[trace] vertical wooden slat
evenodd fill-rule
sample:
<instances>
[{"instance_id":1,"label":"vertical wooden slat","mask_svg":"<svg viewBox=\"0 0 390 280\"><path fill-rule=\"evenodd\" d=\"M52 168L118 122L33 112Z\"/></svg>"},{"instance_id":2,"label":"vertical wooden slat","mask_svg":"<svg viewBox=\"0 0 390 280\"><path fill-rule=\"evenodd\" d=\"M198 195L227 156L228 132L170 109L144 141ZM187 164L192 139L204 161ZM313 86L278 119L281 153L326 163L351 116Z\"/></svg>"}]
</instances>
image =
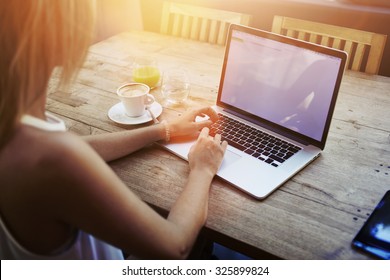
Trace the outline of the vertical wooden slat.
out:
<instances>
[{"instance_id":1,"label":"vertical wooden slat","mask_svg":"<svg viewBox=\"0 0 390 280\"><path fill-rule=\"evenodd\" d=\"M218 34L217 43L217 44L222 45L224 45L226 43L226 39L228 31L230 24L226 22L220 22L220 26Z\"/></svg>"},{"instance_id":2,"label":"vertical wooden slat","mask_svg":"<svg viewBox=\"0 0 390 280\"><path fill-rule=\"evenodd\" d=\"M382 51L385 47L387 36L383 36L381 35L375 34L372 39L372 42L365 71L368 73L373 74L377 74L379 70L383 54L383 51Z\"/></svg>"},{"instance_id":3,"label":"vertical wooden slat","mask_svg":"<svg viewBox=\"0 0 390 280\"><path fill-rule=\"evenodd\" d=\"M353 47L353 43L350 41L346 41L344 48L344 51L347 52L348 55L346 65L347 69L349 67L351 59Z\"/></svg>"},{"instance_id":4,"label":"vertical wooden slat","mask_svg":"<svg viewBox=\"0 0 390 280\"><path fill-rule=\"evenodd\" d=\"M218 21L216 20L211 20L210 25L209 31L209 35L208 42L214 44L217 42L218 32Z\"/></svg>"},{"instance_id":5,"label":"vertical wooden slat","mask_svg":"<svg viewBox=\"0 0 390 280\"><path fill-rule=\"evenodd\" d=\"M332 48L336 49L340 49L341 47L341 40L337 38L334 38L332 45Z\"/></svg>"},{"instance_id":6,"label":"vertical wooden slat","mask_svg":"<svg viewBox=\"0 0 390 280\"><path fill-rule=\"evenodd\" d=\"M297 39L301 40L305 40L305 37L306 33L301 31L298 31Z\"/></svg>"},{"instance_id":7,"label":"vertical wooden slat","mask_svg":"<svg viewBox=\"0 0 390 280\"><path fill-rule=\"evenodd\" d=\"M310 34L309 38L309 42L313 43L317 43L317 36L318 38L317 34Z\"/></svg>"},{"instance_id":8,"label":"vertical wooden slat","mask_svg":"<svg viewBox=\"0 0 390 280\"><path fill-rule=\"evenodd\" d=\"M180 36L181 29L180 26L181 28L180 22L181 24L181 15L175 14L174 13L173 18L172 35L176 36Z\"/></svg>"},{"instance_id":9,"label":"vertical wooden slat","mask_svg":"<svg viewBox=\"0 0 390 280\"><path fill-rule=\"evenodd\" d=\"M283 17L279 16L274 16L273 21L272 27L272 31L273 33L282 34Z\"/></svg>"},{"instance_id":10,"label":"vertical wooden slat","mask_svg":"<svg viewBox=\"0 0 390 280\"><path fill-rule=\"evenodd\" d=\"M239 23L243 25L248 26L250 25L252 19L252 15L246 14L241 14L240 17L240 21Z\"/></svg>"},{"instance_id":11,"label":"vertical wooden slat","mask_svg":"<svg viewBox=\"0 0 390 280\"><path fill-rule=\"evenodd\" d=\"M296 38L295 33L295 31L293 30L289 30L291 29L287 30L287 31L286 35L290 37Z\"/></svg>"},{"instance_id":12,"label":"vertical wooden slat","mask_svg":"<svg viewBox=\"0 0 390 280\"><path fill-rule=\"evenodd\" d=\"M200 30L199 35L199 40L205 42L207 41L208 37L207 31L208 25L208 19L205 18L201 18Z\"/></svg>"},{"instance_id":13,"label":"vertical wooden slat","mask_svg":"<svg viewBox=\"0 0 390 280\"><path fill-rule=\"evenodd\" d=\"M352 52L353 46L353 42L349 41L346 41L345 45L344 46L344 51L348 53L349 54L353 53Z\"/></svg>"},{"instance_id":14,"label":"vertical wooden slat","mask_svg":"<svg viewBox=\"0 0 390 280\"><path fill-rule=\"evenodd\" d=\"M321 41L321 43L320 44L325 46L329 46L329 37L327 36L322 36Z\"/></svg>"},{"instance_id":15,"label":"vertical wooden slat","mask_svg":"<svg viewBox=\"0 0 390 280\"><path fill-rule=\"evenodd\" d=\"M199 34L201 22L200 18L195 16L194 18L193 16L191 28L190 38L194 40L198 40L199 38Z\"/></svg>"},{"instance_id":16,"label":"vertical wooden slat","mask_svg":"<svg viewBox=\"0 0 390 280\"><path fill-rule=\"evenodd\" d=\"M351 68L351 69L355 71L360 71L361 69L361 65L363 60L365 48L365 45L363 44L358 44L353 58L353 62Z\"/></svg>"},{"instance_id":17,"label":"vertical wooden slat","mask_svg":"<svg viewBox=\"0 0 390 280\"><path fill-rule=\"evenodd\" d=\"M183 18L181 33L181 37L185 38L189 38L190 36L190 20L191 20L190 16L186 15L184 15Z\"/></svg>"}]
</instances>

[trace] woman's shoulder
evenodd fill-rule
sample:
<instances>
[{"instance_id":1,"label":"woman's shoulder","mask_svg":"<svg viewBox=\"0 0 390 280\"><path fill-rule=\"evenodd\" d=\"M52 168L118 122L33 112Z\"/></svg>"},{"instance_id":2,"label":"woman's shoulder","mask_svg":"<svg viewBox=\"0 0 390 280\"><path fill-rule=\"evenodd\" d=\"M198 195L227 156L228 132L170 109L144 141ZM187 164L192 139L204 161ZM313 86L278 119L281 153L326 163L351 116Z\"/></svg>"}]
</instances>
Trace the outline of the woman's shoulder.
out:
<instances>
[{"instance_id":1,"label":"woman's shoulder","mask_svg":"<svg viewBox=\"0 0 390 280\"><path fill-rule=\"evenodd\" d=\"M20 144L24 142L29 144L33 146L34 150L39 152L42 156L41 160L49 161L52 160L60 160L65 156L71 156L79 150L85 148L86 143L78 136L70 132L62 131L45 131L33 128L27 127L21 128L20 138L18 141Z\"/></svg>"},{"instance_id":2,"label":"woman's shoulder","mask_svg":"<svg viewBox=\"0 0 390 280\"><path fill-rule=\"evenodd\" d=\"M7 194L8 201L25 201L28 205L32 201L40 203L45 210L45 205L51 201L56 201L60 196L64 202L66 197L74 197L78 192L87 191L89 184L94 185L96 179L90 174L99 174L104 162L82 138L69 132L46 132L31 128L26 127L21 129L13 138L7 146L0 153L0 190ZM40 195L45 192L45 196ZM4 196L0 201L3 202Z\"/></svg>"},{"instance_id":3,"label":"woman's shoulder","mask_svg":"<svg viewBox=\"0 0 390 280\"><path fill-rule=\"evenodd\" d=\"M47 175L63 172L68 166L68 171L72 170L71 166L77 164L76 159L80 157L80 153L86 154L91 153L91 149L80 137L69 132L59 131L45 131L27 126L22 126L13 136L7 144L0 152L0 172L8 170L12 174L11 170L17 170L25 175L35 176L37 172L46 171Z\"/></svg>"},{"instance_id":4,"label":"woman's shoulder","mask_svg":"<svg viewBox=\"0 0 390 280\"><path fill-rule=\"evenodd\" d=\"M77 173L84 166L86 161L90 161L91 156L93 159L97 156L95 152L81 137L70 132L54 132L50 133L46 133L44 142L40 142L39 137L35 139L39 144L38 144L43 156L40 163L54 172L59 172L70 175L69 172Z\"/></svg>"},{"instance_id":5,"label":"woman's shoulder","mask_svg":"<svg viewBox=\"0 0 390 280\"><path fill-rule=\"evenodd\" d=\"M49 132L26 126L21 126L14 134L6 145L0 150L0 190L3 194L0 200L2 207L7 208L7 205L12 202L16 205L25 204L30 206L22 208L36 211L30 208L34 208L32 201L41 203L43 198L41 194L44 193L49 197L57 192L61 191L64 182L63 178L68 178L75 175L71 173L77 170L75 158L76 149L83 149L83 141L76 136L66 132ZM9 209L13 209L10 205Z\"/></svg>"}]
</instances>

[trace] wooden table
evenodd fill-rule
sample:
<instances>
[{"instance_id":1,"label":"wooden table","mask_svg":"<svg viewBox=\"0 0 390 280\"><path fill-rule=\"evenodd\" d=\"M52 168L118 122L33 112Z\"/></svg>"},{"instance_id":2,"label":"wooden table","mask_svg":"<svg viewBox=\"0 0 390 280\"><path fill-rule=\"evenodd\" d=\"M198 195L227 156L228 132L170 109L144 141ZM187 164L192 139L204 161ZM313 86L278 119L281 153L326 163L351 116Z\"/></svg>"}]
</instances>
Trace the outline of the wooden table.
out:
<instances>
[{"instance_id":1,"label":"wooden table","mask_svg":"<svg viewBox=\"0 0 390 280\"><path fill-rule=\"evenodd\" d=\"M321 157L263 201L256 200L217 178L213 182L209 204L209 215L207 223L202 233L222 244L255 258L312 259L364 259L368 257L353 250L350 245L353 238L386 190L390 189L390 78L347 72L343 80L326 147ZM118 86L131 80L131 66L135 56L146 55L154 56L162 69L181 66L189 70L192 86L190 97L187 106L165 109L159 119L169 119L192 107L215 104L224 52L224 47L151 33L137 31L120 34L92 46L86 62L82 69L76 82L67 90L56 90L57 76L53 75L49 85L49 95L47 109L65 119L69 130L81 135L118 131L142 126L122 126L111 121L106 114L109 108L118 102L115 92ZM157 146L153 145L110 164L121 179L144 200L164 212L168 211L184 186L189 171L187 163ZM156 88L152 92L159 102L163 102L160 89Z\"/></svg>"}]
</instances>

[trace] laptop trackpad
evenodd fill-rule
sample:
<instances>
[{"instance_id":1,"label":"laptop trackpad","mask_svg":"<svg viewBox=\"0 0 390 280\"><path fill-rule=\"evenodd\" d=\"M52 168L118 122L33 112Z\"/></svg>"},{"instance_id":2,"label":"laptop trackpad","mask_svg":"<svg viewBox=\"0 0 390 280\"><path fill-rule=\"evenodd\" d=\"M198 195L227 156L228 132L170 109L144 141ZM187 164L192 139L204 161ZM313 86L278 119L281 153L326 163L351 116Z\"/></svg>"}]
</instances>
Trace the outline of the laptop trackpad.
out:
<instances>
[{"instance_id":1,"label":"laptop trackpad","mask_svg":"<svg viewBox=\"0 0 390 280\"><path fill-rule=\"evenodd\" d=\"M241 158L241 156L229 150L226 150L224 157L224 158L221 165L220 170L222 170L226 168Z\"/></svg>"}]
</instances>

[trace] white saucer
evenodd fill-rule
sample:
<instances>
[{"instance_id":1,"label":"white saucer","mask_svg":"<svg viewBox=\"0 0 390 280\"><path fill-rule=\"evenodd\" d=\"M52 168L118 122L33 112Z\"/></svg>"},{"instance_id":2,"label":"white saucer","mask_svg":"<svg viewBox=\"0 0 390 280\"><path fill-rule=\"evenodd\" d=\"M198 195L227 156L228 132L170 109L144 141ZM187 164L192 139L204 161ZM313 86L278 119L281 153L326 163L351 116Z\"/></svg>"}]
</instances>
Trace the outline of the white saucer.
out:
<instances>
[{"instance_id":1,"label":"white saucer","mask_svg":"<svg viewBox=\"0 0 390 280\"><path fill-rule=\"evenodd\" d=\"M108 117L113 121L120 124L131 125L140 124L148 122L152 120L152 118L147 110L145 110L145 112L142 116L136 117L130 117L126 115L125 110L123 104L120 102L110 108L108 112ZM156 118L161 115L162 111L162 107L159 103L155 102L151 105L150 104L150 109Z\"/></svg>"}]
</instances>

